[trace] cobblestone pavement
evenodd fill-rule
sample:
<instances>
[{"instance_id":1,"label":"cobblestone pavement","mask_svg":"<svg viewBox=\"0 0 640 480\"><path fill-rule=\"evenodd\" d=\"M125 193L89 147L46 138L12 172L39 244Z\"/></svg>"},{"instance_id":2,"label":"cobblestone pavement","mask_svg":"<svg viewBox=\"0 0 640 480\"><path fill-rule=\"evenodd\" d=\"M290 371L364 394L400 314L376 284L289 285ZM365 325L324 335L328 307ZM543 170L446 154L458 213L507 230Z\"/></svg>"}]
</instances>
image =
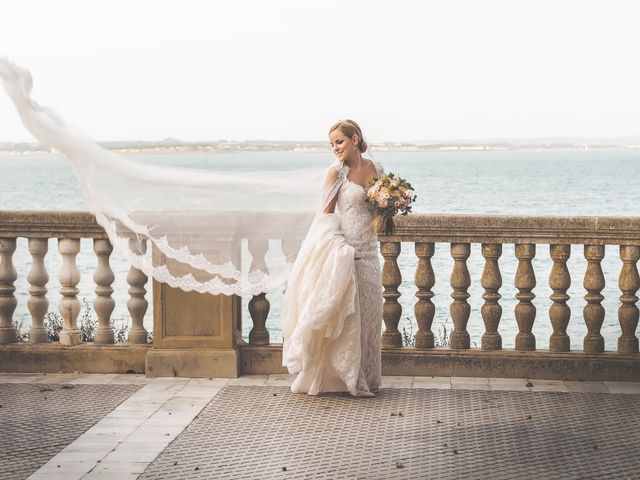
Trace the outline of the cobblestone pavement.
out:
<instances>
[{"instance_id":1,"label":"cobblestone pavement","mask_svg":"<svg viewBox=\"0 0 640 480\"><path fill-rule=\"evenodd\" d=\"M352 478L357 479L418 478L450 479L640 479L640 394L582 393L578 392L490 390L488 380L486 389L432 389L383 388L376 398L357 399L339 394L326 394L315 397L293 393L285 386L255 385L251 386L227 384L180 435L148 466L140 479L183 479Z\"/></svg>"},{"instance_id":2,"label":"cobblestone pavement","mask_svg":"<svg viewBox=\"0 0 640 480\"><path fill-rule=\"evenodd\" d=\"M140 387L135 385L98 385L39 383L0 383L0 479L24 479L37 469L125 400Z\"/></svg>"}]
</instances>

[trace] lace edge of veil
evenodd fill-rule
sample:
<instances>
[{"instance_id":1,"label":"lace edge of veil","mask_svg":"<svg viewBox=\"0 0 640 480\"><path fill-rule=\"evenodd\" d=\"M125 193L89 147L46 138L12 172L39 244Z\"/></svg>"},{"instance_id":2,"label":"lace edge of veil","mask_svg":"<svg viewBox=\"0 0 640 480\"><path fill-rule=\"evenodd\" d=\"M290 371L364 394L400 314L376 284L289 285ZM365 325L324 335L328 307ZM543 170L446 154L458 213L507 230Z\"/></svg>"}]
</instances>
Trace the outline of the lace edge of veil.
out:
<instances>
[{"instance_id":1,"label":"lace edge of veil","mask_svg":"<svg viewBox=\"0 0 640 480\"><path fill-rule=\"evenodd\" d=\"M230 262L220 266L212 264L204 259L210 265L215 266L215 274L223 278L233 278L236 282L226 282L219 278L213 278L205 282L198 281L190 272L183 276L176 276L171 273L166 265L153 266L152 256L147 254L146 247L139 246L132 248L130 244L131 236L125 236L118 234L116 221L111 221L101 212L95 214L98 222L105 230L110 241L116 250L135 268L157 281L182 290L203 293L230 295L258 295L265 292L273 291L279 288L283 289L286 284L288 274L287 270L279 274L269 274L257 269L244 275ZM166 240L158 239L150 235L141 235L142 239L150 241L162 253L169 256L177 250L170 248L165 251ZM181 258L175 258L183 263L187 263L196 269L200 255L192 255L186 246L181 248Z\"/></svg>"}]
</instances>

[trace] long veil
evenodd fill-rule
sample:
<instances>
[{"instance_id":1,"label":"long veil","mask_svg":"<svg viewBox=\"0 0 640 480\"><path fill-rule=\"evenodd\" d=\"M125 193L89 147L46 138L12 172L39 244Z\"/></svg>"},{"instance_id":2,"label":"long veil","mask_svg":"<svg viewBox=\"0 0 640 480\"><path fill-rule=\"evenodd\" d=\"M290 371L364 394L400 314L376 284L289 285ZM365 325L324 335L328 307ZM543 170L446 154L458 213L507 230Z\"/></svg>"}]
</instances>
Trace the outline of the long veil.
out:
<instances>
[{"instance_id":1,"label":"long veil","mask_svg":"<svg viewBox=\"0 0 640 480\"><path fill-rule=\"evenodd\" d=\"M30 72L0 57L0 77L27 128L40 142L63 154L76 178L88 208L105 231L114 247L131 264L156 280L184 290L230 295L251 295L283 289L290 269L312 221L321 206L326 168L310 168L276 172L268 168L250 172L234 172L159 165L117 155L103 148L63 121L51 110L38 104L31 98L32 78ZM153 250L153 255L145 254L148 246Z\"/></svg>"}]
</instances>

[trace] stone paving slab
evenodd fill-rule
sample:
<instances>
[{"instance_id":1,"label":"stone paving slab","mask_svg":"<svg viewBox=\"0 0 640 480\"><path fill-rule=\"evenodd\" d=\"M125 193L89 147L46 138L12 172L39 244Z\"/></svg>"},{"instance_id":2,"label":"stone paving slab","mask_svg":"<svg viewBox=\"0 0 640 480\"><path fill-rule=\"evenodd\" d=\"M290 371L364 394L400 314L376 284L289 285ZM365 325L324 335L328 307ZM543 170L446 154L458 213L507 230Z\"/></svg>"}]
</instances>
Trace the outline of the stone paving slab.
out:
<instances>
[{"instance_id":1,"label":"stone paving slab","mask_svg":"<svg viewBox=\"0 0 640 480\"><path fill-rule=\"evenodd\" d=\"M226 384L194 420L145 470L140 479L232 479L345 478L363 479L412 478L455 479L640 479L640 392L618 394L545 390L558 385L532 381L541 388L527 387L528 391L489 390L481 381L480 390L471 388L471 382L454 381L460 389L418 388L382 388L377 397L361 399L335 394L312 396L291 393L287 386ZM487 380L488 388L500 382Z\"/></svg>"},{"instance_id":2,"label":"stone paving slab","mask_svg":"<svg viewBox=\"0 0 640 480\"><path fill-rule=\"evenodd\" d=\"M26 478L125 400L140 387L136 385L78 385L47 383L14 383L0 383L0 478L16 480ZM24 378L29 382L42 380L43 378ZM50 375L47 380L56 378Z\"/></svg>"},{"instance_id":3,"label":"stone paving slab","mask_svg":"<svg viewBox=\"0 0 640 480\"><path fill-rule=\"evenodd\" d=\"M29 480L51 480L60 478L70 480L101 478L124 479L137 477L147 466L181 432L218 392L229 379L216 378L154 378L132 395L72 442L30 476Z\"/></svg>"}]
</instances>

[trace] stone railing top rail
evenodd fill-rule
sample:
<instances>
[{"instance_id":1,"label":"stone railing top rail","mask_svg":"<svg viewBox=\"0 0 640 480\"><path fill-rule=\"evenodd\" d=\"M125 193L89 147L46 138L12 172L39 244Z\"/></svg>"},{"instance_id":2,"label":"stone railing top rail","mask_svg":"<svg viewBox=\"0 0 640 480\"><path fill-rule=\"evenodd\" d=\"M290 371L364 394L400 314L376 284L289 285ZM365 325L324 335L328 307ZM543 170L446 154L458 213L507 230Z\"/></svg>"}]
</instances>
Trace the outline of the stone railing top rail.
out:
<instances>
[{"instance_id":1,"label":"stone railing top rail","mask_svg":"<svg viewBox=\"0 0 640 480\"><path fill-rule=\"evenodd\" d=\"M200 233L204 225L211 231L224 233L222 228L218 231L216 225L225 225L240 233L254 237L256 233L277 236L284 230L300 238L305 234L313 215L306 212L287 212L285 218L281 212L240 212L236 211L222 212L191 211L187 212L173 211L150 211L148 212L136 212L132 215L133 221L140 220L142 224L154 222L155 217L161 216L163 222L159 222L154 231L156 235L162 235L162 224L170 224L174 227L179 226L180 233L186 235ZM16 237L45 238L49 237L68 238L106 238L106 231L97 223L93 214L85 211L30 211L26 210L6 211L0 210L0 237ZM272 216L280 220L271 232L256 232L255 216Z\"/></svg>"},{"instance_id":2,"label":"stone railing top rail","mask_svg":"<svg viewBox=\"0 0 640 480\"><path fill-rule=\"evenodd\" d=\"M396 231L392 236L380 235L380 241L464 243L535 243L640 245L640 217L539 216L420 214L413 214L408 217L395 217ZM20 236L74 238L106 238L106 234L90 212L76 211L25 211L0 211L0 236L9 237ZM173 215L181 215L176 212L169 212Z\"/></svg>"},{"instance_id":3,"label":"stone railing top rail","mask_svg":"<svg viewBox=\"0 0 640 480\"><path fill-rule=\"evenodd\" d=\"M0 236L9 237L28 236L32 238L46 238L50 237L69 238L107 238L106 231L97 223L93 214L85 211L31 211L27 210L11 211L0 211Z\"/></svg>"},{"instance_id":4,"label":"stone railing top rail","mask_svg":"<svg viewBox=\"0 0 640 480\"><path fill-rule=\"evenodd\" d=\"M380 235L380 241L467 243L580 244L640 245L640 217L541 216L482 215L415 214L394 219L396 227L395 234L390 236Z\"/></svg>"}]
</instances>

